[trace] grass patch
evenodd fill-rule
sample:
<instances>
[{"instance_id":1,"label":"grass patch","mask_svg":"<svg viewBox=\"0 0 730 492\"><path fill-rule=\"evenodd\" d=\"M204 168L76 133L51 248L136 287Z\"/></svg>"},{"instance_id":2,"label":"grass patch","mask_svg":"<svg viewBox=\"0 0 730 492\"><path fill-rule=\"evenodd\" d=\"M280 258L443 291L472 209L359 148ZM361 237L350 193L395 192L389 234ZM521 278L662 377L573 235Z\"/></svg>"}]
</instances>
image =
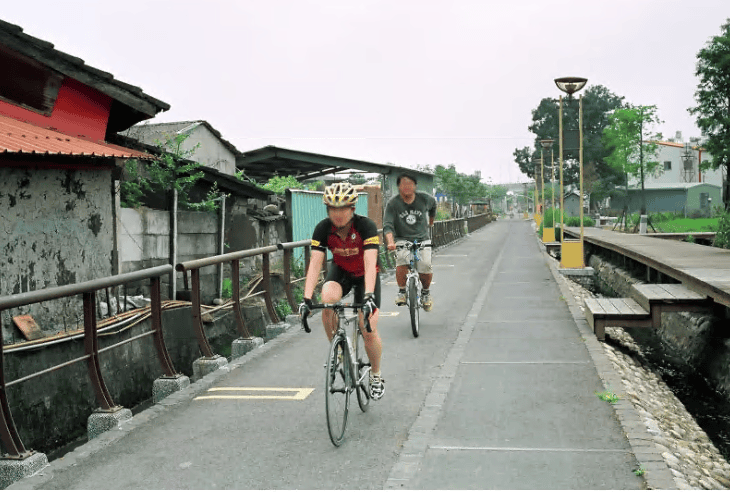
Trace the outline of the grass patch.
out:
<instances>
[{"instance_id":1,"label":"grass patch","mask_svg":"<svg viewBox=\"0 0 730 492\"><path fill-rule=\"evenodd\" d=\"M642 476L644 475L646 471L643 465L633 471L636 476Z\"/></svg>"},{"instance_id":2,"label":"grass patch","mask_svg":"<svg viewBox=\"0 0 730 492\"><path fill-rule=\"evenodd\" d=\"M600 392L596 392L596 396L603 401L610 402L608 403L614 404L619 400L619 396L617 395L613 392L609 390L607 390Z\"/></svg>"},{"instance_id":3,"label":"grass patch","mask_svg":"<svg viewBox=\"0 0 730 492\"><path fill-rule=\"evenodd\" d=\"M719 218L698 218L694 219L688 218L676 218L665 221L657 222L652 221L653 225L658 229L664 232L674 232L678 233L687 232L713 232L718 230Z\"/></svg>"}]
</instances>

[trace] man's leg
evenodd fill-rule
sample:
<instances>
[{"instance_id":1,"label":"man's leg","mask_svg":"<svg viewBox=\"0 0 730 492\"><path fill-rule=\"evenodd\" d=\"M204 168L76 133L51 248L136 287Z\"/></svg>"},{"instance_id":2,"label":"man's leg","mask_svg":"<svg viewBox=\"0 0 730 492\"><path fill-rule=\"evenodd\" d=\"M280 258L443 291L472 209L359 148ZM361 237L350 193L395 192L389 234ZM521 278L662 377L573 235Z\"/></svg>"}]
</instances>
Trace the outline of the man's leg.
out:
<instances>
[{"instance_id":1,"label":"man's leg","mask_svg":"<svg viewBox=\"0 0 730 492\"><path fill-rule=\"evenodd\" d=\"M380 365L382 353L382 341L377 330L377 326L379 317L379 309L370 318L371 333L364 329L362 330L365 348L367 354L371 365L371 371L376 374L380 374Z\"/></svg>"},{"instance_id":2,"label":"man's leg","mask_svg":"<svg viewBox=\"0 0 730 492\"><path fill-rule=\"evenodd\" d=\"M432 279L433 275L432 273L430 274L419 274L420 279L423 287L423 289L429 289Z\"/></svg>"},{"instance_id":3,"label":"man's leg","mask_svg":"<svg viewBox=\"0 0 730 492\"><path fill-rule=\"evenodd\" d=\"M421 281L423 290L422 291L422 304L426 312L432 311L433 301L430 292L430 286L433 276L431 248L424 248L421 253L421 261L418 262L419 277Z\"/></svg>"},{"instance_id":4,"label":"man's leg","mask_svg":"<svg viewBox=\"0 0 730 492\"><path fill-rule=\"evenodd\" d=\"M343 294L342 286L337 281L328 281L323 285L322 292L322 304L334 303L340 300ZM336 325L336 315L332 309L325 309L322 313L322 319L325 331L329 341L331 341L335 331Z\"/></svg>"}]
</instances>

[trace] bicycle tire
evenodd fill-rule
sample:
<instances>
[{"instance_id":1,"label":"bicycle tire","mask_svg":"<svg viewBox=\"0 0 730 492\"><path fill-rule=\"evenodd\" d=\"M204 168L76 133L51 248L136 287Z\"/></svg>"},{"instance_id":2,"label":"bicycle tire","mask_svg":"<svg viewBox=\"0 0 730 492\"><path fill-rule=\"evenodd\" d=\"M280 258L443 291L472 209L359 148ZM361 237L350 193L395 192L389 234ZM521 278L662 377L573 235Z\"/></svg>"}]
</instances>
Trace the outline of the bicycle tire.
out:
<instances>
[{"instance_id":1,"label":"bicycle tire","mask_svg":"<svg viewBox=\"0 0 730 492\"><path fill-rule=\"evenodd\" d=\"M419 316L419 302L417 288L417 283L414 276L409 279L407 292L412 331L414 338L419 336L420 321Z\"/></svg>"},{"instance_id":2,"label":"bicycle tire","mask_svg":"<svg viewBox=\"0 0 730 492\"><path fill-rule=\"evenodd\" d=\"M354 345L356 365L356 375L359 382L361 378L363 381L356 385L356 393L359 406L362 412L368 411L370 400L370 373L371 365L365 349L363 336L360 330L356 330Z\"/></svg>"},{"instance_id":3,"label":"bicycle tire","mask_svg":"<svg viewBox=\"0 0 730 492\"><path fill-rule=\"evenodd\" d=\"M343 440L346 428L349 408L350 386L349 356L346 341L342 336L334 335L327 361L325 379L325 401L328 433L333 444L338 447ZM338 347L341 351L342 357L341 363L338 364Z\"/></svg>"}]
</instances>

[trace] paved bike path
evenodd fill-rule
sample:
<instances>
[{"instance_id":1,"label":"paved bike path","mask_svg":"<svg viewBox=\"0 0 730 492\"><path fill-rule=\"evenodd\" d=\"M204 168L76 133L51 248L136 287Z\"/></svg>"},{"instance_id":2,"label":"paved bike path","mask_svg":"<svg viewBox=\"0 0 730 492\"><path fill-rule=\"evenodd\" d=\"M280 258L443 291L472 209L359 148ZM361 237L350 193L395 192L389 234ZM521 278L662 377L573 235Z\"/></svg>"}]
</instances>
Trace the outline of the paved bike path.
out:
<instances>
[{"instance_id":1,"label":"paved bike path","mask_svg":"<svg viewBox=\"0 0 730 492\"><path fill-rule=\"evenodd\" d=\"M633 474L637 459L611 405L598 399L595 393L604 389L601 377L615 379L597 341L576 322L537 243L530 222L506 221L489 224L456 244L439 250L434 257L434 312L421 314L421 337L412 338L405 309L388 306L397 291L391 276L383 281L383 313L379 328L385 344L383 367L387 393L363 415L354 400L343 446L331 446L324 423L323 367L327 346L319 320L312 323L313 334L294 329L199 381L56 461L36 475L10 486L14 489L374 489L393 488L416 489L643 489L644 479Z\"/></svg>"}]
</instances>

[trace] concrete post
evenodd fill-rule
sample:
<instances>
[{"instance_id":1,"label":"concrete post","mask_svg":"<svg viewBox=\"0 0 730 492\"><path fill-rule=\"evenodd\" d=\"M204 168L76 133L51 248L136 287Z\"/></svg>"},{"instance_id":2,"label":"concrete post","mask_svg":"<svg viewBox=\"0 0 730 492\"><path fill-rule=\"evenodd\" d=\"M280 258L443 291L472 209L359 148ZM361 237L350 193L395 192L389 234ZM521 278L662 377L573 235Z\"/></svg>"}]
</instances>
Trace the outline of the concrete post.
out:
<instances>
[{"instance_id":1,"label":"concrete post","mask_svg":"<svg viewBox=\"0 0 730 492\"><path fill-rule=\"evenodd\" d=\"M31 452L32 454L21 459L10 459L8 458L0 459L0 488L5 489L13 483L24 478L29 477L46 467L49 463L46 455L42 453Z\"/></svg>"},{"instance_id":2,"label":"concrete post","mask_svg":"<svg viewBox=\"0 0 730 492\"><path fill-rule=\"evenodd\" d=\"M646 234L647 232L647 215L641 215L640 218L640 222L639 233L642 234Z\"/></svg>"},{"instance_id":3,"label":"concrete post","mask_svg":"<svg viewBox=\"0 0 730 492\"><path fill-rule=\"evenodd\" d=\"M166 377L164 376L157 379L153 382L153 401L155 404L171 394L187 387L190 385L190 379L184 375L178 375L174 377Z\"/></svg>"},{"instance_id":4,"label":"concrete post","mask_svg":"<svg viewBox=\"0 0 730 492\"><path fill-rule=\"evenodd\" d=\"M202 357L193 362L193 381L196 381L217 370L227 365L228 361L225 357L216 355L210 358Z\"/></svg>"},{"instance_id":5,"label":"concrete post","mask_svg":"<svg viewBox=\"0 0 730 492\"><path fill-rule=\"evenodd\" d=\"M264 339L260 337L253 337L251 338L238 338L232 342L231 358L235 359L243 356L249 352L254 350L264 344Z\"/></svg>"},{"instance_id":6,"label":"concrete post","mask_svg":"<svg viewBox=\"0 0 730 492\"><path fill-rule=\"evenodd\" d=\"M118 427L119 423L128 420L132 418L132 413L130 409L118 407L112 411L104 411L99 409L90 415L87 422L87 429L88 439L91 440L99 436L104 432Z\"/></svg>"}]
</instances>

